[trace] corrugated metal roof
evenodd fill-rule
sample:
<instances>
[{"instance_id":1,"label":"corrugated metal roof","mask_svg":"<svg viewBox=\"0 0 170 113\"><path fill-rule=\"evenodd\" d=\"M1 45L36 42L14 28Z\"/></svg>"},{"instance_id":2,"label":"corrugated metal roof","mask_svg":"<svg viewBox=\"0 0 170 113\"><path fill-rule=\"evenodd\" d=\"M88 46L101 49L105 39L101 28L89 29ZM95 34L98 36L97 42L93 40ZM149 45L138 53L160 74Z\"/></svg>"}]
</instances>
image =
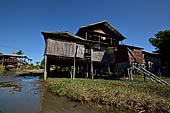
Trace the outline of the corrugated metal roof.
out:
<instances>
[{"instance_id":1,"label":"corrugated metal roof","mask_svg":"<svg viewBox=\"0 0 170 113\"><path fill-rule=\"evenodd\" d=\"M124 46L132 48L143 49L145 49L140 47L129 45L121 44L118 46Z\"/></svg>"},{"instance_id":2,"label":"corrugated metal roof","mask_svg":"<svg viewBox=\"0 0 170 113\"><path fill-rule=\"evenodd\" d=\"M142 51L143 54L147 54L154 55L162 55L164 54L158 53L154 53L146 51Z\"/></svg>"}]
</instances>

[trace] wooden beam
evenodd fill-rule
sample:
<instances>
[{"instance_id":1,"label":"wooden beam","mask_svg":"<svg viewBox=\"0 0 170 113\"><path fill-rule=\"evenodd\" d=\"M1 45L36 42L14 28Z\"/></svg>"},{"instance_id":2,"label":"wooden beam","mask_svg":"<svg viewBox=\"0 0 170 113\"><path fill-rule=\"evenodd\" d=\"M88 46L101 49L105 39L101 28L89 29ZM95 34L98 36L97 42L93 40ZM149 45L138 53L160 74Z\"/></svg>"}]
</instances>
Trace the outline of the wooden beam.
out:
<instances>
[{"instance_id":1,"label":"wooden beam","mask_svg":"<svg viewBox=\"0 0 170 113\"><path fill-rule=\"evenodd\" d=\"M86 31L85 33L85 37L87 41L87 36L88 36Z\"/></svg>"},{"instance_id":2,"label":"wooden beam","mask_svg":"<svg viewBox=\"0 0 170 113\"><path fill-rule=\"evenodd\" d=\"M48 58L47 60L47 55L45 55L45 60L44 73L44 80L47 80L47 62Z\"/></svg>"},{"instance_id":3,"label":"wooden beam","mask_svg":"<svg viewBox=\"0 0 170 113\"><path fill-rule=\"evenodd\" d=\"M146 82L146 74L144 74L144 82Z\"/></svg>"},{"instance_id":4,"label":"wooden beam","mask_svg":"<svg viewBox=\"0 0 170 113\"><path fill-rule=\"evenodd\" d=\"M89 71L88 66L88 62L86 65L86 78L88 78L88 73L89 75L88 69Z\"/></svg>"},{"instance_id":5,"label":"wooden beam","mask_svg":"<svg viewBox=\"0 0 170 113\"><path fill-rule=\"evenodd\" d=\"M111 45L113 43L113 39L111 37Z\"/></svg>"},{"instance_id":6,"label":"wooden beam","mask_svg":"<svg viewBox=\"0 0 170 113\"><path fill-rule=\"evenodd\" d=\"M75 66L76 62L76 59L74 55L74 63L73 74L73 78L71 79L75 79L75 77L76 65Z\"/></svg>"},{"instance_id":7,"label":"wooden beam","mask_svg":"<svg viewBox=\"0 0 170 113\"><path fill-rule=\"evenodd\" d=\"M110 64L109 63L107 64L108 72L110 75Z\"/></svg>"},{"instance_id":8,"label":"wooden beam","mask_svg":"<svg viewBox=\"0 0 170 113\"><path fill-rule=\"evenodd\" d=\"M92 79L94 79L93 68L93 63L92 59L93 55L93 49L91 47L91 75Z\"/></svg>"},{"instance_id":9,"label":"wooden beam","mask_svg":"<svg viewBox=\"0 0 170 113\"><path fill-rule=\"evenodd\" d=\"M4 64L4 55L2 61L2 67Z\"/></svg>"},{"instance_id":10,"label":"wooden beam","mask_svg":"<svg viewBox=\"0 0 170 113\"><path fill-rule=\"evenodd\" d=\"M76 44L76 49L74 55L74 63L73 68L74 66L73 71L73 79L75 79L76 67L76 59L78 46Z\"/></svg>"}]
</instances>

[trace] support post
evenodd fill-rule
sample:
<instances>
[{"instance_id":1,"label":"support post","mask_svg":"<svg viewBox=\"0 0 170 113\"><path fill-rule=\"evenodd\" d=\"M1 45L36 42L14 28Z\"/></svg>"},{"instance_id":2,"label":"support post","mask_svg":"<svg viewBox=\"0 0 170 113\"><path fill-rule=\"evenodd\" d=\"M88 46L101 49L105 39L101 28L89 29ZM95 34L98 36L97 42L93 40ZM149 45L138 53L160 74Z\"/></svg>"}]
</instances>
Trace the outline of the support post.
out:
<instances>
[{"instance_id":1,"label":"support post","mask_svg":"<svg viewBox=\"0 0 170 113\"><path fill-rule=\"evenodd\" d=\"M91 61L91 75L92 79L94 79L93 66L93 61Z\"/></svg>"},{"instance_id":2,"label":"support post","mask_svg":"<svg viewBox=\"0 0 170 113\"><path fill-rule=\"evenodd\" d=\"M72 67L72 66L69 67L70 75L71 80L73 78Z\"/></svg>"},{"instance_id":3,"label":"support post","mask_svg":"<svg viewBox=\"0 0 170 113\"><path fill-rule=\"evenodd\" d=\"M76 59L74 55L74 61L73 74L73 78L71 79L75 79L75 73L76 69L74 68L76 68L75 63L76 63Z\"/></svg>"},{"instance_id":4,"label":"support post","mask_svg":"<svg viewBox=\"0 0 170 113\"><path fill-rule=\"evenodd\" d=\"M132 71L134 70L130 69L130 80L133 81L133 75Z\"/></svg>"},{"instance_id":5,"label":"support post","mask_svg":"<svg viewBox=\"0 0 170 113\"><path fill-rule=\"evenodd\" d=\"M144 74L144 82L146 82L146 74Z\"/></svg>"},{"instance_id":6,"label":"support post","mask_svg":"<svg viewBox=\"0 0 170 113\"><path fill-rule=\"evenodd\" d=\"M130 70L130 68L127 68L128 74L129 81L131 79Z\"/></svg>"},{"instance_id":7,"label":"support post","mask_svg":"<svg viewBox=\"0 0 170 113\"><path fill-rule=\"evenodd\" d=\"M91 75L92 79L94 79L93 68L93 60L92 62L93 54L93 49L91 47Z\"/></svg>"},{"instance_id":8,"label":"support post","mask_svg":"<svg viewBox=\"0 0 170 113\"><path fill-rule=\"evenodd\" d=\"M87 70L89 70L88 67L88 62L86 65L86 78L88 78L89 71Z\"/></svg>"},{"instance_id":9,"label":"support post","mask_svg":"<svg viewBox=\"0 0 170 113\"><path fill-rule=\"evenodd\" d=\"M47 80L47 55L45 55L45 60L44 73L44 80Z\"/></svg>"},{"instance_id":10,"label":"support post","mask_svg":"<svg viewBox=\"0 0 170 113\"><path fill-rule=\"evenodd\" d=\"M4 58L3 56L2 63L2 67L4 64Z\"/></svg>"},{"instance_id":11,"label":"support post","mask_svg":"<svg viewBox=\"0 0 170 113\"><path fill-rule=\"evenodd\" d=\"M87 37L87 31L85 34L86 41L87 39L88 35Z\"/></svg>"},{"instance_id":12,"label":"support post","mask_svg":"<svg viewBox=\"0 0 170 113\"><path fill-rule=\"evenodd\" d=\"M107 66L108 70L109 75L110 73L110 66L109 62Z\"/></svg>"}]
</instances>

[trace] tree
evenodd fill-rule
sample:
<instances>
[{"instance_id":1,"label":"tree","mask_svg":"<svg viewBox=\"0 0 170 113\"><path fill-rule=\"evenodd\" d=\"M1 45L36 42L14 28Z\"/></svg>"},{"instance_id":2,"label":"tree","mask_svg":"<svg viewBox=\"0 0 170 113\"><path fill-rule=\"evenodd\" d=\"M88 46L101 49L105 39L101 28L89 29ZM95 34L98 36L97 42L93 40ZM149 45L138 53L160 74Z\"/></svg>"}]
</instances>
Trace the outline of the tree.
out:
<instances>
[{"instance_id":1,"label":"tree","mask_svg":"<svg viewBox=\"0 0 170 113\"><path fill-rule=\"evenodd\" d=\"M166 58L167 64L168 62L168 68L170 72L170 30L166 30L164 31L159 31L156 35L155 33L155 38L150 38L149 41L155 48L157 50L155 52L164 54Z\"/></svg>"},{"instance_id":2,"label":"tree","mask_svg":"<svg viewBox=\"0 0 170 113\"><path fill-rule=\"evenodd\" d=\"M45 59L43 57L43 60L41 61L41 65L40 63L41 68L44 68L45 64Z\"/></svg>"},{"instance_id":3,"label":"tree","mask_svg":"<svg viewBox=\"0 0 170 113\"><path fill-rule=\"evenodd\" d=\"M40 63L39 61L38 61L36 62L35 62L38 67Z\"/></svg>"},{"instance_id":4,"label":"tree","mask_svg":"<svg viewBox=\"0 0 170 113\"><path fill-rule=\"evenodd\" d=\"M21 50L20 50L15 54L19 55L23 55L25 53Z\"/></svg>"}]
</instances>

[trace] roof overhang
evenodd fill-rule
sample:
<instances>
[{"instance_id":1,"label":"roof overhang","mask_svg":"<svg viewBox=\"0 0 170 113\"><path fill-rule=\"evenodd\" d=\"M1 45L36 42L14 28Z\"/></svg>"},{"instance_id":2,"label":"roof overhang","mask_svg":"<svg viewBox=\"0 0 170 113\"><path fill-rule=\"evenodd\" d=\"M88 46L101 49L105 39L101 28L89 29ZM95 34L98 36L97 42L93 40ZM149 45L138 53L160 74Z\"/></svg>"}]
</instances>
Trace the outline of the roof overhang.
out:
<instances>
[{"instance_id":1,"label":"roof overhang","mask_svg":"<svg viewBox=\"0 0 170 113\"><path fill-rule=\"evenodd\" d=\"M8 57L12 57L25 58L29 58L27 56L23 55L10 54L3 54L2 56Z\"/></svg>"},{"instance_id":2,"label":"roof overhang","mask_svg":"<svg viewBox=\"0 0 170 113\"><path fill-rule=\"evenodd\" d=\"M102 26L106 27L108 30L114 34L116 34L119 38L119 40L123 40L127 38L125 37L113 27L110 23L105 20L105 21L98 22L93 24L88 24L90 25L80 27L77 33L75 34L78 35L81 31L86 30L93 27Z\"/></svg>"},{"instance_id":3,"label":"roof overhang","mask_svg":"<svg viewBox=\"0 0 170 113\"><path fill-rule=\"evenodd\" d=\"M54 38L61 38L66 37L64 38L75 40L79 40L83 41L86 39L84 39L69 32L65 32L61 31L63 32L57 31L53 32L41 32L45 39L49 37L50 36L52 36Z\"/></svg>"},{"instance_id":4,"label":"roof overhang","mask_svg":"<svg viewBox=\"0 0 170 113\"><path fill-rule=\"evenodd\" d=\"M118 46L122 46L130 48L139 49L145 49L140 47L128 45L121 44Z\"/></svg>"}]
</instances>

